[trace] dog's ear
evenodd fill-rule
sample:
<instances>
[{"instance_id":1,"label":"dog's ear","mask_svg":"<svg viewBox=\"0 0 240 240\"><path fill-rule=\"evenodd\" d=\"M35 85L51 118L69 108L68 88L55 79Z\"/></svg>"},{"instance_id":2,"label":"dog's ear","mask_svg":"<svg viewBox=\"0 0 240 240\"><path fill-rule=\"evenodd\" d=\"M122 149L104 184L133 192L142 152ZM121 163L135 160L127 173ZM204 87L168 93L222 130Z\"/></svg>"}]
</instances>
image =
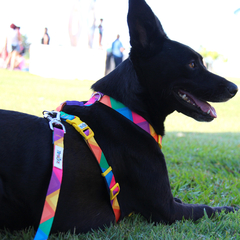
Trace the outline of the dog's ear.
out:
<instances>
[{"instance_id":1,"label":"dog's ear","mask_svg":"<svg viewBox=\"0 0 240 240\"><path fill-rule=\"evenodd\" d=\"M128 22L130 38L130 43L132 47L135 51L133 52L139 53L143 51L146 52L155 50L155 48L160 46L163 41L163 39L167 37L158 18L154 14L151 9L144 0L129 0Z\"/></svg>"}]
</instances>

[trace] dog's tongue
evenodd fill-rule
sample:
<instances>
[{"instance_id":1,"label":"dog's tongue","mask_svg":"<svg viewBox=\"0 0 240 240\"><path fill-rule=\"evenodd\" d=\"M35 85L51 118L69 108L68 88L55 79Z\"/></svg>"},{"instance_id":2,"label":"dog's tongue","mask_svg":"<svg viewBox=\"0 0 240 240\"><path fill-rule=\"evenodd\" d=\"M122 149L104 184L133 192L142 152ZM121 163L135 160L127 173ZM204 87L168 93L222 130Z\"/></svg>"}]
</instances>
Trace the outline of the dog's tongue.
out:
<instances>
[{"instance_id":1,"label":"dog's tongue","mask_svg":"<svg viewBox=\"0 0 240 240\"><path fill-rule=\"evenodd\" d=\"M218 117L217 116L216 112L214 108L215 107L213 107L209 104L207 102L203 102L195 98L194 100L196 104L200 107L202 111L207 113L214 118Z\"/></svg>"},{"instance_id":2,"label":"dog's tongue","mask_svg":"<svg viewBox=\"0 0 240 240\"><path fill-rule=\"evenodd\" d=\"M201 101L193 96L193 95L187 92L181 91L184 93L192 99L198 107L200 107L203 112L210 114L210 116L212 116L214 118L218 117L217 116L215 109L211 105L206 102Z\"/></svg>"}]
</instances>

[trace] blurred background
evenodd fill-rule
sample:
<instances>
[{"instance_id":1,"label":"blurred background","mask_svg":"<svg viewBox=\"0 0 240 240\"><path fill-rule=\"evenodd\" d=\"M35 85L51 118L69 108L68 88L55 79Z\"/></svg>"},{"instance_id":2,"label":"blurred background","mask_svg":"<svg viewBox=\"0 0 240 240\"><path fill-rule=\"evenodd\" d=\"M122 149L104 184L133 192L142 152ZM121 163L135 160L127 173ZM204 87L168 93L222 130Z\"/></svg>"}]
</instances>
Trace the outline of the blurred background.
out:
<instances>
[{"instance_id":1,"label":"blurred background","mask_svg":"<svg viewBox=\"0 0 240 240\"><path fill-rule=\"evenodd\" d=\"M19 61L25 61L16 69L27 71L34 74L45 77L69 79L82 79L97 80L114 68L113 60L111 60L110 68L106 70L106 62L108 54L111 50L112 44L119 34L124 50L124 58L127 58L130 49L127 22L128 0L12 0L0 0L0 45L1 55L0 67L9 67L4 65L3 51L11 24L20 27L19 31L22 38L22 46L25 50ZM202 54L209 70L226 77L240 78L239 58L240 54L240 0L204 0L196 2L185 0L180 1L176 0L146 0L160 20L165 31L170 39L184 43ZM50 40L48 45L41 44L46 27Z\"/></svg>"}]
</instances>

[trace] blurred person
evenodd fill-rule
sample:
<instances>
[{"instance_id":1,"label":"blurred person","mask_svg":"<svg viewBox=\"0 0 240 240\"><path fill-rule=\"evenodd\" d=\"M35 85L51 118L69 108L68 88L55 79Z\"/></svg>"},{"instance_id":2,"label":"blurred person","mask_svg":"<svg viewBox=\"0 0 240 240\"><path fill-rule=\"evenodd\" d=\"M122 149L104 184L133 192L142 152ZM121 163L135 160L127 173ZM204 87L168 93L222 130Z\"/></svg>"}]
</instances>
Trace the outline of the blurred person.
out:
<instances>
[{"instance_id":1,"label":"blurred person","mask_svg":"<svg viewBox=\"0 0 240 240\"><path fill-rule=\"evenodd\" d=\"M14 69L16 69L23 70L25 67L25 58L24 58L22 53L21 53L17 55L15 59L14 65Z\"/></svg>"},{"instance_id":2,"label":"blurred person","mask_svg":"<svg viewBox=\"0 0 240 240\"><path fill-rule=\"evenodd\" d=\"M21 56L24 52L25 54L25 49L23 45L22 37L20 31L20 27L17 27L19 42L19 46L20 48L19 53Z\"/></svg>"},{"instance_id":3,"label":"blurred person","mask_svg":"<svg viewBox=\"0 0 240 240\"><path fill-rule=\"evenodd\" d=\"M8 35L6 39L5 48L7 49L8 55L4 67L7 68L10 63L10 69L13 70L14 68L16 57L20 52L20 45L22 40L21 37L20 30L19 32L20 27L18 27L14 24L12 24L11 23L10 28Z\"/></svg>"},{"instance_id":4,"label":"blurred person","mask_svg":"<svg viewBox=\"0 0 240 240\"><path fill-rule=\"evenodd\" d=\"M45 45L49 45L50 41L50 38L48 33L48 29L46 27L44 30L44 34L42 40L41 38L41 43Z\"/></svg>"},{"instance_id":5,"label":"blurred person","mask_svg":"<svg viewBox=\"0 0 240 240\"><path fill-rule=\"evenodd\" d=\"M19 38L20 39L22 40L19 43L20 47L20 51L16 53L15 61L11 64L13 65L13 69L17 69L22 70L24 68L25 64L25 58L23 57L25 53L25 47L23 46L22 39L20 31L20 27L17 27Z\"/></svg>"},{"instance_id":6,"label":"blurred person","mask_svg":"<svg viewBox=\"0 0 240 240\"><path fill-rule=\"evenodd\" d=\"M115 69L121 62L122 64L123 56L123 52L125 49L122 44L120 40L119 41L120 36L118 33L117 38L112 44L112 55L114 59L115 65Z\"/></svg>"},{"instance_id":7,"label":"blurred person","mask_svg":"<svg viewBox=\"0 0 240 240\"><path fill-rule=\"evenodd\" d=\"M100 23L98 27L99 31L99 47L102 47L102 39L103 29L102 22L103 24L103 19L100 19Z\"/></svg>"},{"instance_id":8,"label":"blurred person","mask_svg":"<svg viewBox=\"0 0 240 240\"><path fill-rule=\"evenodd\" d=\"M96 25L96 21L95 6L96 0L73 0L72 8L71 8L68 25L68 32L71 46L83 48L82 49L92 48L93 46L95 31L97 27Z\"/></svg>"},{"instance_id":9,"label":"blurred person","mask_svg":"<svg viewBox=\"0 0 240 240\"><path fill-rule=\"evenodd\" d=\"M6 59L8 54L5 46L5 42L3 47L1 47L0 52L0 56L1 62L0 67L1 65L1 68L4 63Z\"/></svg>"},{"instance_id":10,"label":"blurred person","mask_svg":"<svg viewBox=\"0 0 240 240\"><path fill-rule=\"evenodd\" d=\"M7 54L6 43L6 38L7 37L3 38L1 36L0 41L1 39L0 44L0 52L1 66L2 68L2 66L5 61L7 57L8 52Z\"/></svg>"},{"instance_id":11,"label":"blurred person","mask_svg":"<svg viewBox=\"0 0 240 240\"><path fill-rule=\"evenodd\" d=\"M109 72L110 74L111 68L111 64L112 54L112 50L113 49L109 48L108 47L106 56L105 71L105 77Z\"/></svg>"},{"instance_id":12,"label":"blurred person","mask_svg":"<svg viewBox=\"0 0 240 240\"><path fill-rule=\"evenodd\" d=\"M4 67L5 65L5 61L7 57L7 51L5 47L1 47L0 52L0 68Z\"/></svg>"}]
</instances>

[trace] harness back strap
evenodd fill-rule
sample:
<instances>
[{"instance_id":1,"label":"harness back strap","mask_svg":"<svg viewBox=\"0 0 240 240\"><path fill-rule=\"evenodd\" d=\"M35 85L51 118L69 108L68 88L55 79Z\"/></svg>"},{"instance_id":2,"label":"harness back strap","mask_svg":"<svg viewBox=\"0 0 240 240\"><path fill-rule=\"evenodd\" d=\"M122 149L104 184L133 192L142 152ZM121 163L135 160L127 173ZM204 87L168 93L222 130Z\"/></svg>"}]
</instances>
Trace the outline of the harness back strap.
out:
<instances>
[{"instance_id":1,"label":"harness back strap","mask_svg":"<svg viewBox=\"0 0 240 240\"><path fill-rule=\"evenodd\" d=\"M65 112L60 112L61 116L61 119L65 120L65 121L73 126L83 137L91 150L95 156L96 159L100 167L102 172L102 176L104 177L106 181L107 187L110 197L110 201L115 217L117 223L120 217L120 209L119 204L117 198L118 193L119 195L120 187L118 183L116 183L115 178L113 174L112 169L109 165L106 159L104 154L96 141L94 137L94 133L86 123L81 121L78 117L64 113Z\"/></svg>"}]
</instances>

